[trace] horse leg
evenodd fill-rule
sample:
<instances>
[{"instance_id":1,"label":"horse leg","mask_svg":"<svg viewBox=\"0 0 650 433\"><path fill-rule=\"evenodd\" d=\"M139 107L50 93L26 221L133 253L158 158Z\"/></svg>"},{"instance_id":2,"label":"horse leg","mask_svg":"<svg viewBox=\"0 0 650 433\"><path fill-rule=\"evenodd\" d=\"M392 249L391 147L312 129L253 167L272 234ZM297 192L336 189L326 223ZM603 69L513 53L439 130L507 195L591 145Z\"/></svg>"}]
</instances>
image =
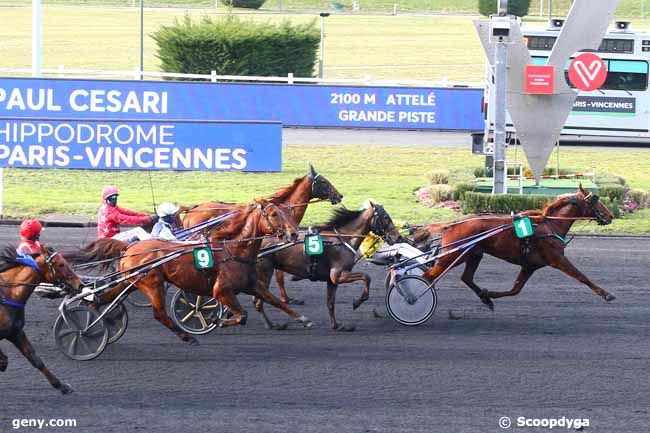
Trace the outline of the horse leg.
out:
<instances>
[{"instance_id":1,"label":"horse leg","mask_svg":"<svg viewBox=\"0 0 650 433\"><path fill-rule=\"evenodd\" d=\"M10 336L8 338L29 361L37 369L44 375L52 386L63 394L68 394L73 391L70 385L63 383L52 373L49 370L35 352L32 346L24 332L21 330Z\"/></svg>"},{"instance_id":2,"label":"horse leg","mask_svg":"<svg viewBox=\"0 0 650 433\"><path fill-rule=\"evenodd\" d=\"M279 289L281 301L287 304L300 305L304 305L304 300L289 297L286 291L285 280L285 275L284 271L276 270L275 275L276 281Z\"/></svg>"},{"instance_id":3,"label":"horse leg","mask_svg":"<svg viewBox=\"0 0 650 433\"><path fill-rule=\"evenodd\" d=\"M164 291L161 284L157 286L146 284L141 282L139 289L150 299L152 306L154 318L177 335L181 340L188 343L193 346L198 346L199 342L192 336L180 329L171 319L168 315L165 306L165 302Z\"/></svg>"},{"instance_id":4,"label":"horse leg","mask_svg":"<svg viewBox=\"0 0 650 433\"><path fill-rule=\"evenodd\" d=\"M0 372L2 372L6 371L8 364L8 359L6 355L0 350Z\"/></svg>"},{"instance_id":5,"label":"horse leg","mask_svg":"<svg viewBox=\"0 0 650 433\"><path fill-rule=\"evenodd\" d=\"M615 300L615 296L609 293L592 282L581 272L563 255L559 255L549 261L549 265L559 270L590 287L593 292L602 297L605 301L609 302Z\"/></svg>"},{"instance_id":6,"label":"horse leg","mask_svg":"<svg viewBox=\"0 0 650 433\"><path fill-rule=\"evenodd\" d=\"M338 324L335 317L335 304L337 285L330 280L328 280L327 285L327 302L330 319L331 327L334 331L350 332L355 330L355 328L346 326L342 324Z\"/></svg>"},{"instance_id":7,"label":"horse leg","mask_svg":"<svg viewBox=\"0 0 650 433\"><path fill-rule=\"evenodd\" d=\"M337 285L345 283L350 283L356 281L364 281L364 288L362 292L361 296L353 301L353 310L355 310L362 304L369 299L369 295L370 285L371 280L370 276L364 273L359 272L355 273L344 271L342 271L338 278L333 282Z\"/></svg>"},{"instance_id":8,"label":"horse leg","mask_svg":"<svg viewBox=\"0 0 650 433\"><path fill-rule=\"evenodd\" d=\"M247 321L247 313L241 306L236 296L229 290L225 290L217 285L215 285L215 289L213 291L213 297L219 301L223 305L233 314L225 319L217 319L215 322L220 328L237 325L245 325Z\"/></svg>"},{"instance_id":9,"label":"horse leg","mask_svg":"<svg viewBox=\"0 0 650 433\"><path fill-rule=\"evenodd\" d=\"M463 273L461 279L468 287L472 289L485 305L486 305L492 310L494 309L494 305L490 298L486 294L488 292L480 288L474 281L474 276L483 257L483 253L479 254L473 255L467 257L465 268Z\"/></svg>"},{"instance_id":10,"label":"horse leg","mask_svg":"<svg viewBox=\"0 0 650 433\"><path fill-rule=\"evenodd\" d=\"M530 277L534 272L534 270L522 268L515 282L513 287L510 291L500 292L495 292L487 291L483 292L485 297L495 299L503 297L511 296L515 296L519 294L523 287Z\"/></svg>"},{"instance_id":11,"label":"horse leg","mask_svg":"<svg viewBox=\"0 0 650 433\"><path fill-rule=\"evenodd\" d=\"M277 298L269 291L265 289L260 285L257 285L255 292L255 296L267 303L283 311L298 323L302 323L304 327L310 328L313 324L308 318L300 314L289 308L287 304L281 301ZM273 330L273 325L268 318L265 313L262 313L266 321L270 324ZM286 324L285 326L275 327L275 329L286 329Z\"/></svg>"}]
</instances>

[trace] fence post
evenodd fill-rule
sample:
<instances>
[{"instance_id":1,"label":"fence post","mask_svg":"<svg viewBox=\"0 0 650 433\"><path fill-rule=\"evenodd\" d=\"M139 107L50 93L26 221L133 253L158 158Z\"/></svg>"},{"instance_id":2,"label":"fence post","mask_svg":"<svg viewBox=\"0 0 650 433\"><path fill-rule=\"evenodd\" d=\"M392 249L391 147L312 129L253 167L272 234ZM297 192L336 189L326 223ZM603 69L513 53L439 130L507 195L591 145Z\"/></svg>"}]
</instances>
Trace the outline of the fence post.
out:
<instances>
[{"instance_id":1,"label":"fence post","mask_svg":"<svg viewBox=\"0 0 650 433\"><path fill-rule=\"evenodd\" d=\"M288 81L287 79L288 84L294 84L294 73L290 72L288 74Z\"/></svg>"},{"instance_id":2,"label":"fence post","mask_svg":"<svg viewBox=\"0 0 650 433\"><path fill-rule=\"evenodd\" d=\"M397 4L394 4L393 7L393 15L397 15Z\"/></svg>"},{"instance_id":3,"label":"fence post","mask_svg":"<svg viewBox=\"0 0 650 433\"><path fill-rule=\"evenodd\" d=\"M60 78L64 78L65 76L64 69L64 65L58 65L57 69L58 77Z\"/></svg>"},{"instance_id":4,"label":"fence post","mask_svg":"<svg viewBox=\"0 0 650 433\"><path fill-rule=\"evenodd\" d=\"M645 0L641 0L641 17L644 18L645 16Z\"/></svg>"},{"instance_id":5,"label":"fence post","mask_svg":"<svg viewBox=\"0 0 650 433\"><path fill-rule=\"evenodd\" d=\"M139 67L136 67L135 70L135 79L137 80L141 80L142 74Z\"/></svg>"},{"instance_id":6,"label":"fence post","mask_svg":"<svg viewBox=\"0 0 650 433\"><path fill-rule=\"evenodd\" d=\"M211 70L211 82L215 82L217 81L216 76L217 75L215 70Z\"/></svg>"}]
</instances>

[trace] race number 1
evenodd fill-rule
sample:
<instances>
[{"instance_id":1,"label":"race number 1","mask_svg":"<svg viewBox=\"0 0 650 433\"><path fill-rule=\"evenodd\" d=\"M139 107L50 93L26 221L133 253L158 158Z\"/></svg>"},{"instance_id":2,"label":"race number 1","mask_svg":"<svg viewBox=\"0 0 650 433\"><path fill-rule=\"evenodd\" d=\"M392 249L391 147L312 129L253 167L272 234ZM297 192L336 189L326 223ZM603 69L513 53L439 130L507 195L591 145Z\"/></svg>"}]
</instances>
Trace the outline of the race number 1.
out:
<instances>
[{"instance_id":1,"label":"race number 1","mask_svg":"<svg viewBox=\"0 0 650 433\"><path fill-rule=\"evenodd\" d=\"M526 238L532 236L534 233L532 224L529 217L523 217L514 219L514 226L517 238Z\"/></svg>"},{"instance_id":2,"label":"race number 1","mask_svg":"<svg viewBox=\"0 0 650 433\"><path fill-rule=\"evenodd\" d=\"M312 234L314 235L309 235L305 237L305 251L308 256L320 255L323 253L323 244L321 236L318 234Z\"/></svg>"},{"instance_id":3,"label":"race number 1","mask_svg":"<svg viewBox=\"0 0 650 433\"><path fill-rule=\"evenodd\" d=\"M196 269L202 270L203 269L209 269L213 267L213 257L211 249L212 248L207 247L203 248L197 248L193 250L194 262Z\"/></svg>"}]
</instances>

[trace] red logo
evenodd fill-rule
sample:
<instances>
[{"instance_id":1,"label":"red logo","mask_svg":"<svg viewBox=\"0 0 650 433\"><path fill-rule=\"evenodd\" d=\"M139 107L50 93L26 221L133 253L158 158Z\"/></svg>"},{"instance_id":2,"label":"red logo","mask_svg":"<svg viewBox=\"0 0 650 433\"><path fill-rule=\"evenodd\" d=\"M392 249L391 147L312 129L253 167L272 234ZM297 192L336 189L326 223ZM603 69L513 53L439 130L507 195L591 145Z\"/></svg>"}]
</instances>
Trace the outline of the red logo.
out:
<instances>
[{"instance_id":1,"label":"red logo","mask_svg":"<svg viewBox=\"0 0 650 433\"><path fill-rule=\"evenodd\" d=\"M582 53L573 59L569 67L569 78L574 87L580 90L587 91L592 91L601 87L606 81L608 71L605 63L598 55L591 53Z\"/></svg>"},{"instance_id":2,"label":"red logo","mask_svg":"<svg viewBox=\"0 0 650 433\"><path fill-rule=\"evenodd\" d=\"M525 74L526 72L525 93L530 94L554 94L554 67L550 65L526 65Z\"/></svg>"}]
</instances>

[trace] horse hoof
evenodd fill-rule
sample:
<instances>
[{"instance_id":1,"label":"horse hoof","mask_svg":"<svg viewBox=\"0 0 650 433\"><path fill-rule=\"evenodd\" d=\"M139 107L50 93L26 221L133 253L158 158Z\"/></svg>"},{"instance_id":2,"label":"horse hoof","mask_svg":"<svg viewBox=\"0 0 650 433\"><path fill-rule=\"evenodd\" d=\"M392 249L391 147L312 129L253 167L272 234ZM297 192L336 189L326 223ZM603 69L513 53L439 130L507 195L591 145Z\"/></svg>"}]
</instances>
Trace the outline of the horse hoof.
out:
<instances>
[{"instance_id":1,"label":"horse hoof","mask_svg":"<svg viewBox=\"0 0 650 433\"><path fill-rule=\"evenodd\" d=\"M192 346L200 346L200 344L198 340L194 338L190 338L188 341L189 345Z\"/></svg>"},{"instance_id":2,"label":"horse hoof","mask_svg":"<svg viewBox=\"0 0 650 433\"><path fill-rule=\"evenodd\" d=\"M354 332L356 328L355 326L348 326L344 325L340 324L342 325L338 325L334 330L338 332Z\"/></svg>"},{"instance_id":3,"label":"horse hoof","mask_svg":"<svg viewBox=\"0 0 650 433\"><path fill-rule=\"evenodd\" d=\"M487 299L482 299L483 304L487 306L488 307L490 311L494 311L494 305L491 299L489 299L485 298Z\"/></svg>"},{"instance_id":4,"label":"horse hoof","mask_svg":"<svg viewBox=\"0 0 650 433\"><path fill-rule=\"evenodd\" d=\"M72 393L73 391L72 387L68 384L62 384L59 390L63 395L66 395Z\"/></svg>"},{"instance_id":5,"label":"horse hoof","mask_svg":"<svg viewBox=\"0 0 650 433\"><path fill-rule=\"evenodd\" d=\"M303 322L303 325L304 327L309 329L313 327L313 322L312 322L308 320L309 321Z\"/></svg>"},{"instance_id":6,"label":"horse hoof","mask_svg":"<svg viewBox=\"0 0 650 433\"><path fill-rule=\"evenodd\" d=\"M8 360L4 360L0 361L0 372L5 372L8 366Z\"/></svg>"},{"instance_id":7,"label":"horse hoof","mask_svg":"<svg viewBox=\"0 0 650 433\"><path fill-rule=\"evenodd\" d=\"M609 294L605 297L605 299L607 302L611 302L615 300L616 298L616 296Z\"/></svg>"},{"instance_id":8,"label":"horse hoof","mask_svg":"<svg viewBox=\"0 0 650 433\"><path fill-rule=\"evenodd\" d=\"M290 305L301 305L299 306L305 305L305 302L306 301L295 298L289 298L287 302L286 303Z\"/></svg>"},{"instance_id":9,"label":"horse hoof","mask_svg":"<svg viewBox=\"0 0 650 433\"><path fill-rule=\"evenodd\" d=\"M373 317L379 319L385 319L386 317L378 312L377 310L373 308L372 313L373 311Z\"/></svg>"},{"instance_id":10,"label":"horse hoof","mask_svg":"<svg viewBox=\"0 0 650 433\"><path fill-rule=\"evenodd\" d=\"M361 306L366 300L367 299L358 299L353 302L353 310L355 310Z\"/></svg>"}]
</instances>

